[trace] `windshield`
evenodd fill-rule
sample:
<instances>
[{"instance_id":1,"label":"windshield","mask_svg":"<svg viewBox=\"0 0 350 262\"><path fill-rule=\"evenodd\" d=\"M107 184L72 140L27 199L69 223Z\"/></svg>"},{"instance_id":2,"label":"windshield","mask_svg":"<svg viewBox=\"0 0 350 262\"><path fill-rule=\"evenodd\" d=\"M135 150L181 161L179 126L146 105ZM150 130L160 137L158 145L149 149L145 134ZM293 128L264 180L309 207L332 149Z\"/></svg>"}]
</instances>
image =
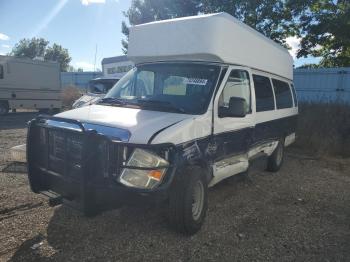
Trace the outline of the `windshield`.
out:
<instances>
[{"instance_id":1,"label":"windshield","mask_svg":"<svg viewBox=\"0 0 350 262\"><path fill-rule=\"evenodd\" d=\"M116 79L112 79L104 80L98 79L100 80L91 80L89 83L88 91L89 93L98 94L106 94L115 84L118 80Z\"/></svg>"},{"instance_id":2,"label":"windshield","mask_svg":"<svg viewBox=\"0 0 350 262\"><path fill-rule=\"evenodd\" d=\"M150 64L138 66L130 71L111 89L100 103L111 105L129 107L138 107L151 110L162 111L167 111L190 114L202 114L206 111L220 72L220 67L215 65L190 64L178 63L169 64L161 63L156 64Z\"/></svg>"}]
</instances>

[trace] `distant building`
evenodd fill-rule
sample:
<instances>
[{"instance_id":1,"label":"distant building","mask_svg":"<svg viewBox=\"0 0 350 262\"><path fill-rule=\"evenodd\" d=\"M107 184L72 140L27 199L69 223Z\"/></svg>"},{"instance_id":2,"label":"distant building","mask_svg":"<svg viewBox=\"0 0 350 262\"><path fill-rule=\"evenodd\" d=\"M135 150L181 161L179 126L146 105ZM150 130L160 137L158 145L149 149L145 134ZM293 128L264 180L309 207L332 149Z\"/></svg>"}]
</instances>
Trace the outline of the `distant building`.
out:
<instances>
[{"instance_id":1,"label":"distant building","mask_svg":"<svg viewBox=\"0 0 350 262\"><path fill-rule=\"evenodd\" d=\"M106 77L121 77L125 74L131 69L133 68L134 64L129 60L128 59L126 55L122 55L124 56L118 56L106 58L105 57L102 61L102 66L103 76Z\"/></svg>"}]
</instances>

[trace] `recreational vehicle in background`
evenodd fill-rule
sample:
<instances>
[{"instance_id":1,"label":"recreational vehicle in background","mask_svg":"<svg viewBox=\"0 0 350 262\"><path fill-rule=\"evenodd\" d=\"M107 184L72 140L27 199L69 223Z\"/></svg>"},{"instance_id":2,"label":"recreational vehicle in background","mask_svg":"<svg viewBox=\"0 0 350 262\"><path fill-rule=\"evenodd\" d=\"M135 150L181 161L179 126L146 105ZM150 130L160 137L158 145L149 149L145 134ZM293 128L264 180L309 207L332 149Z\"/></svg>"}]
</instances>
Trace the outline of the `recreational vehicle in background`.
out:
<instances>
[{"instance_id":1,"label":"recreational vehicle in background","mask_svg":"<svg viewBox=\"0 0 350 262\"><path fill-rule=\"evenodd\" d=\"M28 157L28 173L31 189L37 193L51 192L51 205L67 203L90 215L125 204L146 201L162 203L166 206L170 225L179 232L193 234L201 228L207 212L208 188L229 177L247 171L251 162L262 157L267 160L267 171L276 172L282 166L285 147L294 142L298 104L293 85L293 61L287 50L226 13L219 13L154 22L130 27L128 58L136 65L96 104L64 112L52 117L39 117L29 124L27 151Z\"/></svg>"},{"instance_id":2,"label":"recreational vehicle in background","mask_svg":"<svg viewBox=\"0 0 350 262\"><path fill-rule=\"evenodd\" d=\"M0 56L0 115L8 113L10 109L14 110L19 109L36 109L42 111L59 111L62 105L61 100L60 67L58 63L52 62L48 62L19 58L8 56Z\"/></svg>"}]
</instances>

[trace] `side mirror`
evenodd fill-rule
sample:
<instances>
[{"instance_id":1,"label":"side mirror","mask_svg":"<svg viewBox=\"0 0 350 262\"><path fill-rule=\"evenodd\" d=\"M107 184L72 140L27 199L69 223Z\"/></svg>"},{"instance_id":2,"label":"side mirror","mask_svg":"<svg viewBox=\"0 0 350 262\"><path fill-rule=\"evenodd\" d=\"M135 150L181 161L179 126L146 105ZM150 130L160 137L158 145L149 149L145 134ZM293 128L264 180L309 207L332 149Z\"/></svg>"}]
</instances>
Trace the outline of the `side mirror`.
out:
<instances>
[{"instance_id":1,"label":"side mirror","mask_svg":"<svg viewBox=\"0 0 350 262\"><path fill-rule=\"evenodd\" d=\"M231 97L229 101L229 106L228 108L224 107L220 107L219 110L219 117L241 117L241 118L246 116L246 101L244 98L236 97Z\"/></svg>"}]
</instances>

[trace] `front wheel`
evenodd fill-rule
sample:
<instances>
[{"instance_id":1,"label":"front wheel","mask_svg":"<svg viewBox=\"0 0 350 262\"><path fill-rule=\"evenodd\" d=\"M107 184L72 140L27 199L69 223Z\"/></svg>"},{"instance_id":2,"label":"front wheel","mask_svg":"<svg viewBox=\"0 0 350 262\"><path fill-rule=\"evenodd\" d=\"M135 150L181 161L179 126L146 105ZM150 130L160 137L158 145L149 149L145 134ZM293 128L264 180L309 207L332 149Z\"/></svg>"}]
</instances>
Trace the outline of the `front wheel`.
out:
<instances>
[{"instance_id":1,"label":"front wheel","mask_svg":"<svg viewBox=\"0 0 350 262\"><path fill-rule=\"evenodd\" d=\"M196 233L201 227L205 219L207 208L207 182L205 176L201 174L196 170L189 170L176 180L174 186L171 191L169 201L169 223L175 230L182 233L191 235Z\"/></svg>"},{"instance_id":2,"label":"front wheel","mask_svg":"<svg viewBox=\"0 0 350 262\"><path fill-rule=\"evenodd\" d=\"M278 143L277 147L276 148L272 154L268 157L267 167L267 171L273 172L277 172L281 167L283 162L284 156L284 139L281 139Z\"/></svg>"}]
</instances>

